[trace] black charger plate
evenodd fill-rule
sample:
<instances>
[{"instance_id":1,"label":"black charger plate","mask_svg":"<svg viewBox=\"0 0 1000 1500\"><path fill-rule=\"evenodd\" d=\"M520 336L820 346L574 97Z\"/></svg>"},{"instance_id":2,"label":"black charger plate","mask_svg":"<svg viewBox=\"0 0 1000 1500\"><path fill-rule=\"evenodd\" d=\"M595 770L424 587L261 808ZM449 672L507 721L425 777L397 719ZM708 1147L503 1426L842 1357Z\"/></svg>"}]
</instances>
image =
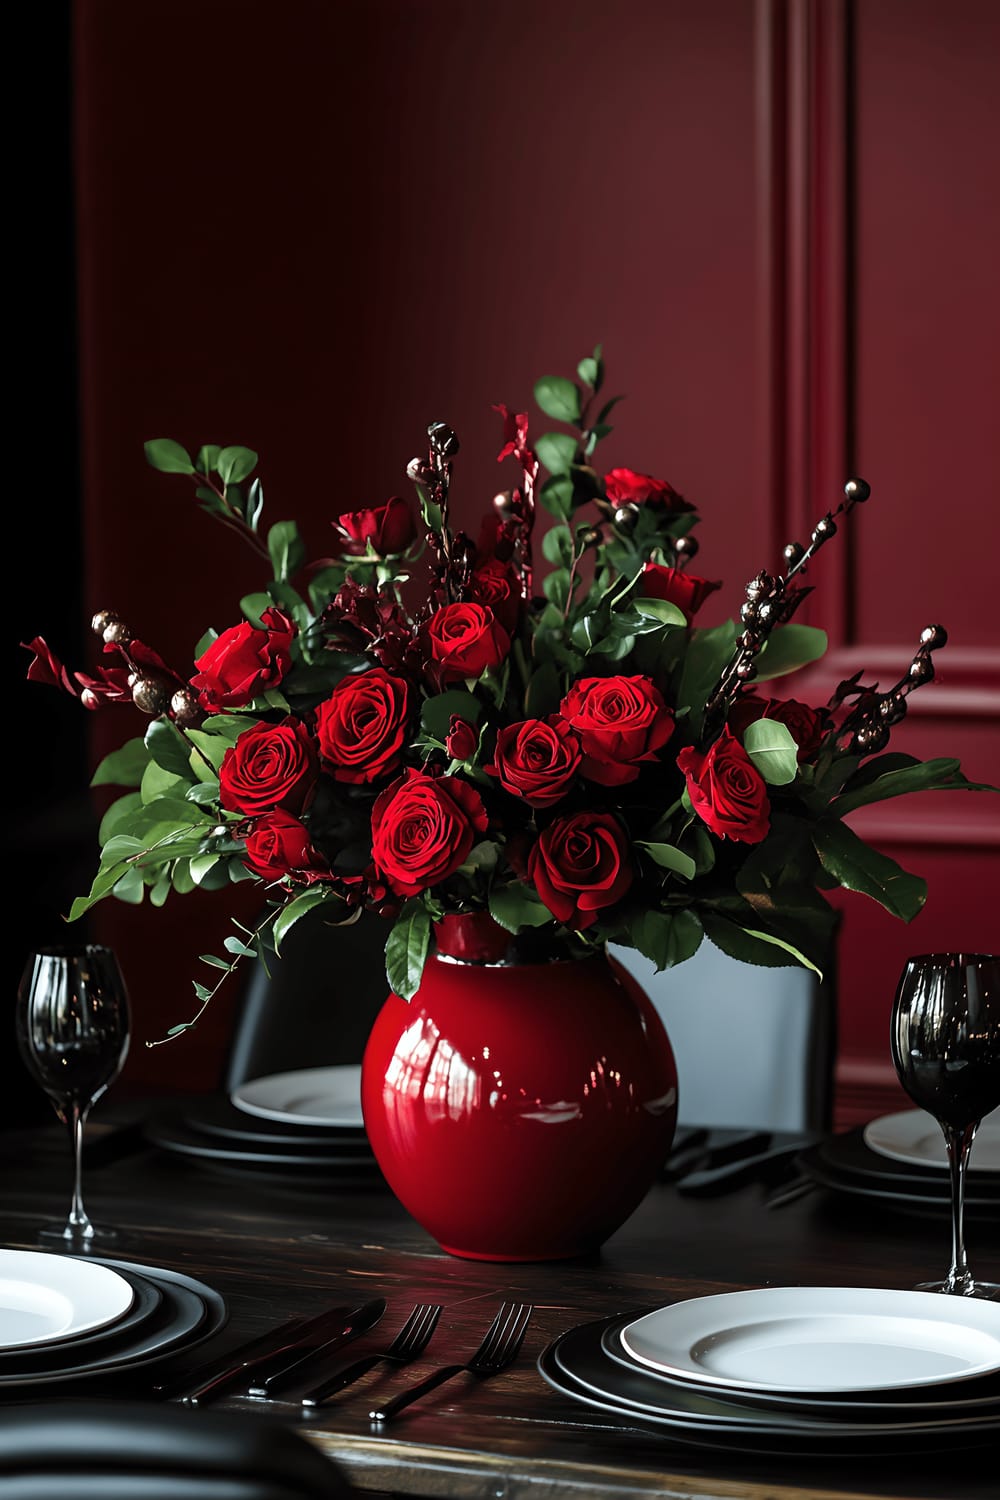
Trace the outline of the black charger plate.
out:
<instances>
[{"instance_id":1,"label":"black charger plate","mask_svg":"<svg viewBox=\"0 0 1000 1500\"><path fill-rule=\"evenodd\" d=\"M239 1168L259 1168L340 1178L371 1177L379 1175L372 1151L345 1153L339 1150L302 1150L291 1144L287 1147L246 1147L237 1142L215 1139L194 1129L177 1113L156 1116L144 1123L144 1135L149 1142L160 1149L210 1164Z\"/></svg>"},{"instance_id":2,"label":"black charger plate","mask_svg":"<svg viewBox=\"0 0 1000 1500\"><path fill-rule=\"evenodd\" d=\"M920 1421L924 1417L993 1415L1000 1418L1000 1376L984 1376L941 1387L954 1394L930 1396L926 1386L894 1391L851 1392L839 1395L777 1392L748 1388L720 1390L718 1385L709 1386L695 1378L679 1379L641 1364L632 1358L621 1342L622 1321L604 1328L601 1338L602 1351L610 1360L674 1389L693 1390L751 1410L761 1407L773 1408L787 1414L831 1421L850 1420L856 1422L898 1420Z\"/></svg>"},{"instance_id":3,"label":"black charger plate","mask_svg":"<svg viewBox=\"0 0 1000 1500\"><path fill-rule=\"evenodd\" d=\"M950 1198L947 1186L942 1194L935 1184L927 1185L922 1178L900 1181L895 1186L875 1178L855 1175L837 1166L831 1166L820 1145L808 1149L796 1156L796 1164L801 1171L820 1186L833 1192L880 1204L900 1211L950 1216ZM970 1183L965 1196L966 1211L973 1223L1000 1221L1000 1199L982 1196Z\"/></svg>"},{"instance_id":4,"label":"black charger plate","mask_svg":"<svg viewBox=\"0 0 1000 1500\"><path fill-rule=\"evenodd\" d=\"M583 1325L557 1338L538 1358L539 1374L560 1393L642 1429L656 1431L683 1445L780 1456L844 1457L942 1451L957 1447L995 1446L1000 1430L1000 1414L916 1424L856 1424L823 1422L763 1408L755 1411L681 1385L666 1388L659 1380L622 1366L605 1355L601 1343L605 1330L619 1330L638 1315L631 1313Z\"/></svg>"},{"instance_id":5,"label":"black charger plate","mask_svg":"<svg viewBox=\"0 0 1000 1500\"><path fill-rule=\"evenodd\" d=\"M364 1128L299 1126L263 1119L235 1107L226 1095L213 1094L186 1099L176 1113L188 1127L211 1137L253 1149L292 1148L307 1152L315 1150L325 1153L370 1155L371 1151Z\"/></svg>"},{"instance_id":6,"label":"black charger plate","mask_svg":"<svg viewBox=\"0 0 1000 1500\"><path fill-rule=\"evenodd\" d=\"M825 1139L814 1148L820 1160L831 1174L851 1176L868 1185L884 1187L892 1191L909 1191L915 1188L928 1196L939 1196L946 1205L950 1202L949 1176L946 1169L922 1168L893 1160L872 1150L865 1142L861 1131L852 1131ZM966 1203L1000 1204L1000 1174L982 1172L977 1174L970 1165L966 1179Z\"/></svg>"},{"instance_id":7,"label":"black charger plate","mask_svg":"<svg viewBox=\"0 0 1000 1500\"><path fill-rule=\"evenodd\" d=\"M113 1323L70 1338L22 1348L0 1351L0 1375L11 1372L29 1373L35 1368L47 1370L64 1360L72 1364L77 1364L99 1352L133 1338L141 1327L158 1312L163 1300L163 1291L157 1284L125 1267L116 1265L115 1269L133 1288L133 1302L127 1312Z\"/></svg>"},{"instance_id":8,"label":"black charger plate","mask_svg":"<svg viewBox=\"0 0 1000 1500\"><path fill-rule=\"evenodd\" d=\"M149 1279L163 1296L158 1311L135 1331L135 1335L87 1359L54 1364L46 1370L17 1374L6 1370L0 1377L0 1390L15 1392L26 1387L55 1385L117 1375L122 1372L161 1363L180 1352L189 1350L215 1334L225 1325L227 1314L225 1301L214 1289L187 1275L166 1269L103 1258L99 1261L117 1271Z\"/></svg>"}]
</instances>

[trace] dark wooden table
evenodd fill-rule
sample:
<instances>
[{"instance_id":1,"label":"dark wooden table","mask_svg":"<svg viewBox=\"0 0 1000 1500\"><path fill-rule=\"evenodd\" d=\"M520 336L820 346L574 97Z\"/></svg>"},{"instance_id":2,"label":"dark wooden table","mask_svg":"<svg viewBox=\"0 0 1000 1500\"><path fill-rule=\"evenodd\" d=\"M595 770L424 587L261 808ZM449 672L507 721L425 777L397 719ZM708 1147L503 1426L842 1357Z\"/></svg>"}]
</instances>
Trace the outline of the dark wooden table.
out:
<instances>
[{"instance_id":1,"label":"dark wooden table","mask_svg":"<svg viewBox=\"0 0 1000 1500\"><path fill-rule=\"evenodd\" d=\"M117 1254L201 1276L226 1296L232 1319L213 1347L223 1350L291 1316L380 1293L390 1300L383 1331L391 1335L417 1300L441 1301L446 1307L428 1359L403 1377L472 1353L501 1298L533 1303L537 1308L516 1368L482 1385L459 1379L415 1406L382 1433L367 1421L371 1395L395 1388L373 1373L307 1422L287 1407L283 1412L343 1466L361 1491L485 1500L557 1500L574 1495L624 1500L653 1495L698 1500L801 1500L804 1496L995 1497L996 1462L986 1474L982 1452L918 1458L819 1460L760 1458L685 1447L562 1399L535 1371L536 1355L555 1335L582 1321L683 1296L768 1284L854 1284L905 1288L945 1265L949 1238L945 1221L853 1208L815 1194L770 1211L758 1184L710 1199L684 1199L671 1186L659 1185L599 1256L585 1262L505 1266L457 1260L442 1253L384 1188L363 1191L264 1183L244 1173L205 1169L141 1146L87 1172L87 1203L92 1215L120 1226L127 1239ZM66 1146L60 1131L0 1132L0 1244L31 1247L36 1226L62 1212L68 1192ZM983 1276L1000 1270L996 1230L970 1221L971 1251ZM90 1384L77 1390L113 1399L122 1387ZM235 1398L221 1404L249 1410L253 1403ZM126 1393L142 1394L133 1376Z\"/></svg>"}]
</instances>

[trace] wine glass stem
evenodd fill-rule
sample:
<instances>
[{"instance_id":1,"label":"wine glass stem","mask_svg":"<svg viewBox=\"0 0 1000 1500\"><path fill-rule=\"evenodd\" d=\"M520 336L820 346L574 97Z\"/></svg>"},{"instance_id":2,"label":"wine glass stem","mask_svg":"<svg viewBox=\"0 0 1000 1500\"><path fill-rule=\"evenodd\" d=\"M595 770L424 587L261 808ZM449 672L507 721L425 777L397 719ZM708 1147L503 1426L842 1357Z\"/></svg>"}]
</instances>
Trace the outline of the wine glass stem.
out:
<instances>
[{"instance_id":1,"label":"wine glass stem","mask_svg":"<svg viewBox=\"0 0 1000 1500\"><path fill-rule=\"evenodd\" d=\"M66 1238L91 1238L95 1232L84 1207L82 1195L82 1156L83 1134L87 1111L75 1105L71 1108L68 1121L72 1143L74 1166L74 1180L72 1200L66 1227Z\"/></svg>"},{"instance_id":2,"label":"wine glass stem","mask_svg":"<svg viewBox=\"0 0 1000 1500\"><path fill-rule=\"evenodd\" d=\"M968 1267L964 1243L964 1198L966 1167L978 1122L964 1127L942 1125L947 1149L951 1187L952 1221L952 1264L944 1285L944 1290L951 1293L966 1294L973 1292L974 1282Z\"/></svg>"}]
</instances>

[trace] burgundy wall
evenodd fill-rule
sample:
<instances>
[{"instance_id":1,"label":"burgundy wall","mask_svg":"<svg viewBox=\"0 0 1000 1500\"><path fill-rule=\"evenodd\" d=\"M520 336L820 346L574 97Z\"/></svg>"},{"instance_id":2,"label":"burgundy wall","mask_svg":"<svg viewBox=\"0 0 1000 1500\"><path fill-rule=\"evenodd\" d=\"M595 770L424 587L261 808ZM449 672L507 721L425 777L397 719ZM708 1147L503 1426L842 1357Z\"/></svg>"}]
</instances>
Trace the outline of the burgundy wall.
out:
<instances>
[{"instance_id":1,"label":"burgundy wall","mask_svg":"<svg viewBox=\"0 0 1000 1500\"><path fill-rule=\"evenodd\" d=\"M538 373L566 370L597 339L604 341L614 389L629 392L607 459L662 473L701 505L704 572L728 580L715 615L732 612L747 578L827 507L854 464L877 488L851 547L815 569L823 601L813 611L843 649L881 647L900 666L928 617L950 624L964 705L915 720L912 737L939 754L960 743L980 776L1000 760L980 712L1000 706L995 626L969 602L985 581L1000 527L984 493L999 469L985 386L993 376L989 266L1000 260L985 148L1000 141L985 65L997 12L989 1L860 0L853 53L841 0L641 0L489 6L464 0L143 0L77 0L77 146L88 609L110 604L182 669L206 624L229 625L260 572L192 507L185 486L144 467L144 438L247 443L259 449L271 520L295 514L319 554L333 514L397 492L429 418L446 417L461 433L460 503L471 519L496 486L494 400L525 403ZM885 1010L903 953L921 946L997 942L984 891L1000 839L978 807L943 841L907 823L904 856L933 877L931 909L911 933L849 908L842 1029L848 1090L885 1078ZM161 911L102 909L101 932L121 950L146 1038L187 1014L196 954L218 946L224 898L189 897ZM190 1038L131 1058L132 1079L204 1086L215 1081L232 997ZM94 756L122 737L125 709L94 722ZM934 826L951 827L955 799Z\"/></svg>"}]
</instances>

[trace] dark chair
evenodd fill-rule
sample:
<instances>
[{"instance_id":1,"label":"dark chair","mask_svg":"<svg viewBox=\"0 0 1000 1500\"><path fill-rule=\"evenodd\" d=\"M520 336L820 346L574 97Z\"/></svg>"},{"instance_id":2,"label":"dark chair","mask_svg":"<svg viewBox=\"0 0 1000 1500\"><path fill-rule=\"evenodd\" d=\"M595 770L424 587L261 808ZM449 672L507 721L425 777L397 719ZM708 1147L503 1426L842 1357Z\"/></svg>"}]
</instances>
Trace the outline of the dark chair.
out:
<instances>
[{"instance_id":1,"label":"dark chair","mask_svg":"<svg viewBox=\"0 0 1000 1500\"><path fill-rule=\"evenodd\" d=\"M223 1088L228 1092L246 1080L300 1068L360 1062L374 1020L388 993L384 951L390 922L366 912L356 922L343 926L330 925L328 912L320 908L306 914L289 933L282 946L281 957L269 962L270 976L259 963L253 967L242 996L223 1077Z\"/></svg>"},{"instance_id":2,"label":"dark chair","mask_svg":"<svg viewBox=\"0 0 1000 1500\"><path fill-rule=\"evenodd\" d=\"M335 1465L299 1434L266 1416L191 1410L181 1406L68 1400L10 1407L0 1413L0 1493L4 1500L342 1500L355 1493Z\"/></svg>"},{"instance_id":3,"label":"dark chair","mask_svg":"<svg viewBox=\"0 0 1000 1500\"><path fill-rule=\"evenodd\" d=\"M683 1125L729 1127L791 1132L823 1132L831 1129L836 1031L835 955L831 956L824 981L802 967L758 967L733 960L705 938L694 957L657 975L652 962L633 950L612 948L613 955L639 981L656 1007L670 1037L678 1067L679 1120Z\"/></svg>"}]
</instances>

